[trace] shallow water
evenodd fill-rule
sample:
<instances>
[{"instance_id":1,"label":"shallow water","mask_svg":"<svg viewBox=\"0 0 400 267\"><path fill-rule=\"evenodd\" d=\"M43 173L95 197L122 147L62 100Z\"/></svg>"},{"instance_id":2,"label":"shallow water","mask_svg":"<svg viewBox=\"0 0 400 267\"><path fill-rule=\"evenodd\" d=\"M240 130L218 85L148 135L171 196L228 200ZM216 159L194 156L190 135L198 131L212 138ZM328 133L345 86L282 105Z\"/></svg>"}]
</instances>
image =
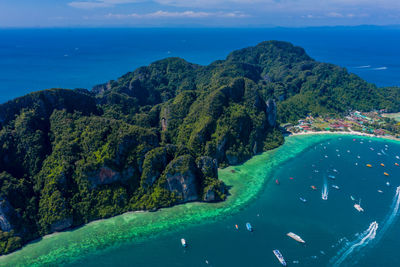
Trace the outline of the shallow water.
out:
<instances>
[{"instance_id":1,"label":"shallow water","mask_svg":"<svg viewBox=\"0 0 400 267\"><path fill-rule=\"evenodd\" d=\"M351 245L361 242L359 238L374 220L379 224L376 235L368 244L357 247L356 253L351 253L343 260L343 265L356 263L366 266L400 265L400 258L393 253L399 242L394 236L400 232L395 226L398 217L393 205L396 188L400 183L400 167L394 165L396 155L400 154L400 144L392 142L366 138L360 144L360 137L328 135L290 137L282 147L255 157L242 165L220 170L220 176L231 188L231 195L226 202L213 204L193 203L182 205L152 213L132 213L89 224L79 229L50 236L36 243L31 244L16 253L0 258L0 265L29 266L48 264L64 264L70 266L256 266L268 266L277 263L271 249L279 249L290 263L300 261L296 266L321 266L334 263ZM297 233L306 241L306 245L299 244L285 235L290 231ZM321 200L321 190L325 179L328 184L328 200ZM365 212L359 213L352 206L360 200ZM186 249L182 248L179 241L183 236L190 246ZM250 222L254 228L252 234L245 229L245 222ZM307 203L300 202L299 197L307 198ZM332 184L339 185L339 190L332 188ZM311 190L310 185L315 185L318 190ZM367 163L373 164L373 168L366 168ZM383 156L376 155L380 150L384 152ZM388 172L391 176L385 177L382 172ZM335 180L330 179L327 175L335 175ZM280 185L275 185L275 179L279 179ZM239 230L235 230L234 224L239 224ZM386 181L392 183L389 187L385 185ZM376 257L382 253L388 257ZM378 193L377 189L383 190L383 194ZM386 167L379 166L382 161ZM357 201L350 199L351 194ZM384 224L387 229L383 234Z\"/></svg>"}]
</instances>

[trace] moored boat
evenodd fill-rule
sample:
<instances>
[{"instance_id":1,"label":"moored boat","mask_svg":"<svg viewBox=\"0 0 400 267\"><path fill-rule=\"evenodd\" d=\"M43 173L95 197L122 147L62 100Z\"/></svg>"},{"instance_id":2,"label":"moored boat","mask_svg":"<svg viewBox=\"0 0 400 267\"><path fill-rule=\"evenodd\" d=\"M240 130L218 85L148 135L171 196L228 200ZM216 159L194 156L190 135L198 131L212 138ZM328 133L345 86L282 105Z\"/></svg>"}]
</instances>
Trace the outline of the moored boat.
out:
<instances>
[{"instance_id":1,"label":"moored boat","mask_svg":"<svg viewBox=\"0 0 400 267\"><path fill-rule=\"evenodd\" d=\"M389 175L387 172L384 172L385 177L386 176L390 176Z\"/></svg>"},{"instance_id":2,"label":"moored boat","mask_svg":"<svg viewBox=\"0 0 400 267\"><path fill-rule=\"evenodd\" d=\"M365 210L359 205L361 204L354 204L354 207L357 211L362 212Z\"/></svg>"},{"instance_id":3,"label":"moored boat","mask_svg":"<svg viewBox=\"0 0 400 267\"><path fill-rule=\"evenodd\" d=\"M287 237L288 236L295 240L296 241L301 243L305 243L305 241L298 235L292 232L288 232L290 233L287 233Z\"/></svg>"},{"instance_id":4,"label":"moored boat","mask_svg":"<svg viewBox=\"0 0 400 267\"><path fill-rule=\"evenodd\" d=\"M278 186L280 183L278 179L276 179L275 182Z\"/></svg>"},{"instance_id":5,"label":"moored boat","mask_svg":"<svg viewBox=\"0 0 400 267\"><path fill-rule=\"evenodd\" d=\"M339 186L335 185L332 185L332 188L334 188L338 190L340 189Z\"/></svg>"},{"instance_id":6,"label":"moored boat","mask_svg":"<svg viewBox=\"0 0 400 267\"><path fill-rule=\"evenodd\" d=\"M335 179L337 178L333 175L329 175L327 176L331 179Z\"/></svg>"},{"instance_id":7,"label":"moored boat","mask_svg":"<svg viewBox=\"0 0 400 267\"><path fill-rule=\"evenodd\" d=\"M311 189L316 190L317 189L316 186L312 185L311 184Z\"/></svg>"},{"instance_id":8,"label":"moored boat","mask_svg":"<svg viewBox=\"0 0 400 267\"><path fill-rule=\"evenodd\" d=\"M274 250L273 251L274 254L281 264L281 265L286 266L287 266L286 262L283 256L279 250L276 249Z\"/></svg>"},{"instance_id":9,"label":"moored boat","mask_svg":"<svg viewBox=\"0 0 400 267\"><path fill-rule=\"evenodd\" d=\"M299 197L300 201L302 201L304 203L308 201L304 198L300 197L300 199Z\"/></svg>"},{"instance_id":10,"label":"moored boat","mask_svg":"<svg viewBox=\"0 0 400 267\"><path fill-rule=\"evenodd\" d=\"M373 166L370 164L366 164L367 167L371 168Z\"/></svg>"},{"instance_id":11,"label":"moored boat","mask_svg":"<svg viewBox=\"0 0 400 267\"><path fill-rule=\"evenodd\" d=\"M246 223L246 227L248 231L252 232L253 230L253 229L250 223L248 223L250 222Z\"/></svg>"},{"instance_id":12,"label":"moored boat","mask_svg":"<svg viewBox=\"0 0 400 267\"><path fill-rule=\"evenodd\" d=\"M181 243L183 247L187 247L187 244L185 239L183 238L181 238Z\"/></svg>"}]
</instances>

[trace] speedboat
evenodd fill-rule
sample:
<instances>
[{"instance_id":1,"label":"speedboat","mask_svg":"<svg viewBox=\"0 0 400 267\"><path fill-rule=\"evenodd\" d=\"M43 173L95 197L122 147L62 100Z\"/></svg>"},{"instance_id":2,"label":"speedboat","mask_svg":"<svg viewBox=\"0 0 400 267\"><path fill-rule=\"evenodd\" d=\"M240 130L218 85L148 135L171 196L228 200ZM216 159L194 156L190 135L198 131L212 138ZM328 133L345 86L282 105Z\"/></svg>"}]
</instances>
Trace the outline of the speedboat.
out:
<instances>
[{"instance_id":1,"label":"speedboat","mask_svg":"<svg viewBox=\"0 0 400 267\"><path fill-rule=\"evenodd\" d=\"M187 247L187 244L185 239L183 237L181 240L181 243L183 247Z\"/></svg>"},{"instance_id":2,"label":"speedboat","mask_svg":"<svg viewBox=\"0 0 400 267\"><path fill-rule=\"evenodd\" d=\"M237 224L235 224L235 229L237 229L238 231L239 228Z\"/></svg>"},{"instance_id":3,"label":"speedboat","mask_svg":"<svg viewBox=\"0 0 400 267\"><path fill-rule=\"evenodd\" d=\"M288 232L290 233L287 233L287 236L291 237L293 239L298 242L302 243L306 243L305 242L301 237L296 234L292 232Z\"/></svg>"},{"instance_id":4,"label":"speedboat","mask_svg":"<svg viewBox=\"0 0 400 267\"><path fill-rule=\"evenodd\" d=\"M246 223L246 227L248 231L252 232L253 230L253 229L250 223L248 223L250 222Z\"/></svg>"},{"instance_id":5,"label":"speedboat","mask_svg":"<svg viewBox=\"0 0 400 267\"><path fill-rule=\"evenodd\" d=\"M394 164L397 166L399 166L399 164L397 163Z\"/></svg>"},{"instance_id":6,"label":"speedboat","mask_svg":"<svg viewBox=\"0 0 400 267\"><path fill-rule=\"evenodd\" d=\"M381 190L377 190L377 192L382 193L384 192Z\"/></svg>"},{"instance_id":7,"label":"speedboat","mask_svg":"<svg viewBox=\"0 0 400 267\"><path fill-rule=\"evenodd\" d=\"M286 262L283 256L279 250L275 249L274 251L273 249L273 252L277 259L278 259L282 266L287 266Z\"/></svg>"},{"instance_id":8,"label":"speedboat","mask_svg":"<svg viewBox=\"0 0 400 267\"><path fill-rule=\"evenodd\" d=\"M338 190L340 189L339 186L335 185L332 185L332 188L334 188Z\"/></svg>"}]
</instances>

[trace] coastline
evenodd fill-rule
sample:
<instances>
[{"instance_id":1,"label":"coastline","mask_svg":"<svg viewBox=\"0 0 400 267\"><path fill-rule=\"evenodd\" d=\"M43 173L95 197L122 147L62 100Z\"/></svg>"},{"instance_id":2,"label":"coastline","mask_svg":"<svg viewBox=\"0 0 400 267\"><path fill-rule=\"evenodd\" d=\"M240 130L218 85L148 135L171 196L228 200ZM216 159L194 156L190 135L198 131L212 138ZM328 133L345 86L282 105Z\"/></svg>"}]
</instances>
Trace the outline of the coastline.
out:
<instances>
[{"instance_id":1,"label":"coastline","mask_svg":"<svg viewBox=\"0 0 400 267\"><path fill-rule=\"evenodd\" d=\"M349 131L333 131L335 132L327 131L311 131L294 133L290 133L289 137L290 136L295 136L314 135L322 135L331 134L348 135L361 136L368 137L385 139L389 140L400 141L400 139L393 136L386 136L370 134L351 130Z\"/></svg>"},{"instance_id":2,"label":"coastline","mask_svg":"<svg viewBox=\"0 0 400 267\"><path fill-rule=\"evenodd\" d=\"M311 132L307 133L291 135L285 139L285 144L278 148L253 157L243 164L219 170L219 176L231 189L231 194L226 201L217 203L202 203L196 202L184 204L160 210L156 212L130 212L107 219L92 222L77 229L70 231L62 232L43 237L40 241L26 245L22 249L10 254L0 257L0 266L41 266L67 264L78 260L88 255L95 255L104 251L116 249L120 246L143 241L167 234L176 233L182 229L186 230L200 224L209 224L216 220L220 220L238 212L249 204L262 192L266 183L270 180L276 167L293 158L315 144L339 135L348 135L372 137L377 137L358 134L333 132Z\"/></svg>"}]
</instances>

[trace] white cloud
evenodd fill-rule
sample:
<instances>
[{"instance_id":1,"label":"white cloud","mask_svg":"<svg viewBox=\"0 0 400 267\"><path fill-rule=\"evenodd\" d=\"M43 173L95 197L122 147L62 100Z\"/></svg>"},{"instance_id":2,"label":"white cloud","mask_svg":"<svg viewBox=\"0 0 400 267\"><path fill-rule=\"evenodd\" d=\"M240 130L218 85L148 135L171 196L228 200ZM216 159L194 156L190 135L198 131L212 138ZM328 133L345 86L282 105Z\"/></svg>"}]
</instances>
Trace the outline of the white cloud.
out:
<instances>
[{"instance_id":1,"label":"white cloud","mask_svg":"<svg viewBox=\"0 0 400 267\"><path fill-rule=\"evenodd\" d=\"M112 7L119 4L125 4L132 3L143 2L143 0L96 0L92 1L77 1L69 2L68 5L75 8L85 9L104 8L108 7Z\"/></svg>"},{"instance_id":2,"label":"white cloud","mask_svg":"<svg viewBox=\"0 0 400 267\"><path fill-rule=\"evenodd\" d=\"M337 18L341 18L345 16L344 15L340 13L336 12L331 12L327 14L327 17Z\"/></svg>"},{"instance_id":3,"label":"white cloud","mask_svg":"<svg viewBox=\"0 0 400 267\"><path fill-rule=\"evenodd\" d=\"M149 13L140 14L136 13L126 14L116 14L110 13L106 15L106 18L120 19L139 18L137 19L144 18L203 18L212 17L217 18L215 17L224 18L244 18L249 16L241 12L236 11L232 12L198 12L194 11L172 12L159 10L155 12Z\"/></svg>"}]
</instances>

